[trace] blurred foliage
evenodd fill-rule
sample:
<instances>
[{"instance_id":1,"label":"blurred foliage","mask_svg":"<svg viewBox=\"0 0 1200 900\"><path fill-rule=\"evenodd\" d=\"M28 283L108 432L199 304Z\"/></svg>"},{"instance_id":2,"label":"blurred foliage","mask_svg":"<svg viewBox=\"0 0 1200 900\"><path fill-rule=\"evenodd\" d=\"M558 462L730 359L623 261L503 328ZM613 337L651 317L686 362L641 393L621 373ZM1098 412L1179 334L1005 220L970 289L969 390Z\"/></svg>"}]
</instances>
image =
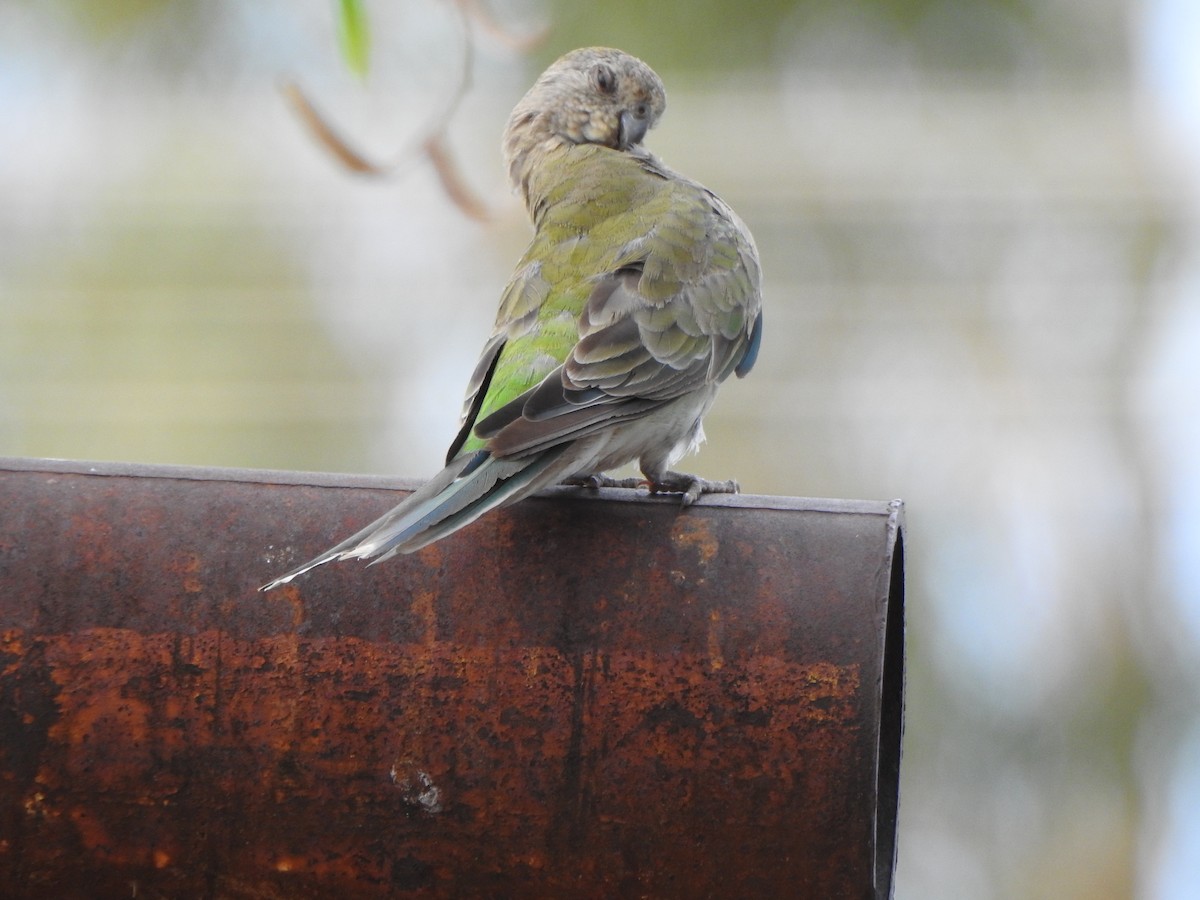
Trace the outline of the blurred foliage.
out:
<instances>
[{"instance_id":1,"label":"blurred foliage","mask_svg":"<svg viewBox=\"0 0 1200 900\"><path fill-rule=\"evenodd\" d=\"M368 72L371 40L366 12L360 0L340 0L338 7L338 32L339 46L344 60L351 71L360 78L365 78Z\"/></svg>"},{"instance_id":2,"label":"blurred foliage","mask_svg":"<svg viewBox=\"0 0 1200 900\"><path fill-rule=\"evenodd\" d=\"M169 8L204 5L196 0L104 0L100 3L93 0L61 0L56 4L48 4L32 0L31 5L49 7L56 6L95 38L104 39L118 36L150 15L157 14Z\"/></svg>"},{"instance_id":3,"label":"blurred foliage","mask_svg":"<svg viewBox=\"0 0 1200 900\"><path fill-rule=\"evenodd\" d=\"M4 399L19 411L22 455L204 464L225 458L233 444L242 465L279 468L282 447L287 468L320 469L331 456L349 453L349 466L366 467L374 391L363 382L361 369L334 340L317 313L308 280L270 226L254 217L156 217L160 210L127 201L128 184L119 183L98 204L103 229L57 247L52 267L37 256L8 272L12 297L0 310L0 331L19 336L13 353L0 360L0 385L15 389ZM224 184L233 175L182 142L169 144L140 171L139 196L159 198L157 203L183 203L197 183ZM330 402L335 412L318 422L304 421L314 402ZM251 196L252 186L244 182L229 189Z\"/></svg>"},{"instance_id":4,"label":"blurred foliage","mask_svg":"<svg viewBox=\"0 0 1200 900\"><path fill-rule=\"evenodd\" d=\"M476 7L499 23L519 17L532 6L551 24L549 38L533 51L534 63L543 66L570 48L589 45L613 45L651 60L658 69L701 75L742 71L779 62L804 65L805 59L795 59L795 43L830 20L859 21L903 45L922 66L931 69L1019 74L1029 72L1031 60L1050 67L1090 71L1106 68L1115 54L1125 53L1123 31L1102 6L1095 10L1089 30L1078 29L1076 17L1064 14L1062 5L1044 0L763 0L751 9L738 0L662 0L653 4L624 0L601 4L584 4L566 0L496 0ZM112 39L155 18L169 20L170 28L195 33L216 15L217 5L189 0L61 0L45 6L72 19L96 39ZM362 0L327 0L333 7L337 40L345 66L361 78L369 69L374 33L379 26L372 17L373 3ZM847 64L858 69L871 62L855 56ZM436 0L403 0L412 5Z\"/></svg>"},{"instance_id":5,"label":"blurred foliage","mask_svg":"<svg viewBox=\"0 0 1200 900\"><path fill-rule=\"evenodd\" d=\"M548 0L553 30L550 41L540 52L539 62L547 62L569 47L593 44L612 45L653 60L656 67L702 73L745 70L748 65L767 65L789 55L791 41L814 23L834 17L854 16L876 21L878 28L895 33L897 40L909 42L925 57L925 63L957 68L1008 68L1017 63L1009 33L1014 27L1025 32L1033 22L1031 0L870 0L767 0L754 4L752 15L745 2L734 0L666 0L652 4L629 0L600 4L583 4L567 0Z\"/></svg>"}]
</instances>

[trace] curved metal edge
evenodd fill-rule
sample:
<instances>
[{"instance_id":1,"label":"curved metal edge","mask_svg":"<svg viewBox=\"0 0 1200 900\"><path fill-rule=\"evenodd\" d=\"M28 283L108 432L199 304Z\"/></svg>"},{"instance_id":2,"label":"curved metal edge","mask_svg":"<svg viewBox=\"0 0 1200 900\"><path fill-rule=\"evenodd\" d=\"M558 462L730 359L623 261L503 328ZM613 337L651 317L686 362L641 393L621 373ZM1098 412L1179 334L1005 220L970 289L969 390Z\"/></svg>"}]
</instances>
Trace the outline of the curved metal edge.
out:
<instances>
[{"instance_id":1,"label":"curved metal edge","mask_svg":"<svg viewBox=\"0 0 1200 900\"><path fill-rule=\"evenodd\" d=\"M421 480L375 475L256 469L229 467L215 467L49 458L0 457L0 471L37 472L105 477L134 477L202 481L218 481L325 487L347 487L413 490L420 486Z\"/></svg>"},{"instance_id":2,"label":"curved metal edge","mask_svg":"<svg viewBox=\"0 0 1200 900\"><path fill-rule=\"evenodd\" d=\"M879 688L880 716L876 770L874 849L875 864L874 893L875 900L890 900L894 895L894 878L896 865L901 763L905 699L904 507L901 500L890 502L886 550L877 581L877 607L882 617L883 661Z\"/></svg>"},{"instance_id":3,"label":"curved metal edge","mask_svg":"<svg viewBox=\"0 0 1200 900\"><path fill-rule=\"evenodd\" d=\"M416 490L425 480L381 475L195 466L46 458L0 457L0 471L38 472L106 477L136 477L202 481L215 481L393 490ZM737 508L879 515L894 518L897 501L832 499L748 494L704 495L695 505ZM558 485L543 491L536 496L545 497L608 500L678 505L677 495L649 495L645 490L612 488L593 489Z\"/></svg>"}]
</instances>

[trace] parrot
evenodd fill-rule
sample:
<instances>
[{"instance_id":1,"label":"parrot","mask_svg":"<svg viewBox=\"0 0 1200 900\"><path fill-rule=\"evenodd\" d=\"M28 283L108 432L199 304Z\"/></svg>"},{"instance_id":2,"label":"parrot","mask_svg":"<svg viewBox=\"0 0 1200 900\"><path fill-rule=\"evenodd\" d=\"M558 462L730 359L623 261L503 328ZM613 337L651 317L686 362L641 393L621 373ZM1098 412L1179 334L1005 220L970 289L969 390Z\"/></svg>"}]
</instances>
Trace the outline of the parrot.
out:
<instances>
[{"instance_id":1,"label":"parrot","mask_svg":"<svg viewBox=\"0 0 1200 900\"><path fill-rule=\"evenodd\" d=\"M459 429L448 449L445 468L390 511L334 547L260 588L269 591L329 561L354 559L379 561L415 551L458 530L492 509L511 504L549 485L648 487L652 493L679 493L684 507L707 493L737 493L737 481L712 481L670 470L670 465L703 442L702 419L728 375L746 376L756 361L762 337L761 274L758 252L749 229L727 204L702 185L670 169L643 146L643 139L664 113L667 95L661 78L642 60L614 48L590 47L569 52L550 65L513 109L503 134L502 148L512 188L523 200L535 233L501 296L498 314L467 387ZM643 478L614 479L603 473L636 460Z\"/></svg>"}]
</instances>

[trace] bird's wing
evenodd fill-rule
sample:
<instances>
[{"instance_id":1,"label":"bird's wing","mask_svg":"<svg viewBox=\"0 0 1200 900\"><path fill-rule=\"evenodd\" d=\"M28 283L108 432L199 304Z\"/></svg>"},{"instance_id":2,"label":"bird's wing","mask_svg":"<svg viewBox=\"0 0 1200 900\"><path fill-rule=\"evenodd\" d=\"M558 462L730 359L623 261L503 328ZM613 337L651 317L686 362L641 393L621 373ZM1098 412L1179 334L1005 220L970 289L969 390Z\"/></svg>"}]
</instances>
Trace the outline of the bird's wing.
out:
<instances>
[{"instance_id":1,"label":"bird's wing","mask_svg":"<svg viewBox=\"0 0 1200 900\"><path fill-rule=\"evenodd\" d=\"M447 451L447 464L459 455L482 449L485 442L473 433L479 420L534 387L561 363L577 338L575 319L563 297L569 292L569 278L564 277L562 264L550 264L554 281L543 272L546 258L563 249L536 238L503 293L493 331L487 340L468 385L460 420L460 429ZM555 304L557 315L545 316L547 302Z\"/></svg>"},{"instance_id":2,"label":"bird's wing","mask_svg":"<svg viewBox=\"0 0 1200 900\"><path fill-rule=\"evenodd\" d=\"M638 211L651 225L633 240L624 242L606 270L588 279L589 290L575 324L579 336L562 361L535 384L483 416L474 426L474 433L497 457L535 453L619 420L643 415L678 397L750 369L761 337L760 278L757 254L747 229L724 203L699 186L681 179L668 182L655 209Z\"/></svg>"}]
</instances>

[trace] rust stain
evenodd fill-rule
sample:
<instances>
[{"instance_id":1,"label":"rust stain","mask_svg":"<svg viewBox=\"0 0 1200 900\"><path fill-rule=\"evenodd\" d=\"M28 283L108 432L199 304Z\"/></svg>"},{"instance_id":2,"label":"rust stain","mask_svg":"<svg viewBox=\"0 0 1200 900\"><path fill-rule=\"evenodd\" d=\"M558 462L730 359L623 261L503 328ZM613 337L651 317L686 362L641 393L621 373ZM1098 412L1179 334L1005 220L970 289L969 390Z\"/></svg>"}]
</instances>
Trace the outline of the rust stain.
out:
<instances>
[{"instance_id":1,"label":"rust stain","mask_svg":"<svg viewBox=\"0 0 1200 900\"><path fill-rule=\"evenodd\" d=\"M258 832L257 841L283 840L290 831L321 833L356 807L385 834L397 816L452 814L475 859L500 872L523 863L503 848L522 846L528 835L553 831L554 819L545 798L553 795L572 748L571 718L561 714L575 688L575 664L562 654L455 644L387 648L354 638L302 641L299 654L288 635L246 642L211 633L199 635L182 671L171 659L172 637L98 628L87 633L43 638L61 694L61 718L51 732L57 776L38 801L39 816L69 820L79 845L108 863L163 868L187 864L188 822L176 820L171 831L131 829L129 817L195 801L186 799L197 780L227 784L230 792L208 798L207 816L288 806L287 827ZM835 666L754 659L715 668L708 654L662 660L652 653L611 651L593 659L580 754L585 763L580 782L597 823L637 822L647 808L677 811L681 821L656 827L683 842L696 816L730 815L764 790L779 803L797 791L796 760L811 759L829 740L827 725L852 726L857 673ZM350 878L358 868L357 852L286 853L278 846L270 864L279 872L321 871ZM230 686L219 710L214 707L215 677ZM853 729L838 739L841 753L852 753ZM179 854L162 849L172 838L184 848ZM127 798L114 808L103 797ZM822 806L813 794L803 803Z\"/></svg>"},{"instance_id":2,"label":"rust stain","mask_svg":"<svg viewBox=\"0 0 1200 900\"><path fill-rule=\"evenodd\" d=\"M421 625L421 643L432 646L436 643L437 629L436 594L431 591L419 591L414 593L412 601L413 611Z\"/></svg>"},{"instance_id":3,"label":"rust stain","mask_svg":"<svg viewBox=\"0 0 1200 900\"><path fill-rule=\"evenodd\" d=\"M722 618L719 610L714 609L709 612L708 647L709 664L710 668L715 670L723 668L725 664L724 656L721 650Z\"/></svg>"},{"instance_id":4,"label":"rust stain","mask_svg":"<svg viewBox=\"0 0 1200 900\"><path fill-rule=\"evenodd\" d=\"M672 529L672 539L677 546L695 550L701 563L708 564L716 557L720 550L720 542L709 520L691 515L684 514L677 516Z\"/></svg>"},{"instance_id":5,"label":"rust stain","mask_svg":"<svg viewBox=\"0 0 1200 900\"><path fill-rule=\"evenodd\" d=\"M313 523L284 546L300 548L326 541L329 521L354 522L395 501L391 492L214 481L203 490L165 478L63 475L53 484L0 473L0 505L23 510L20 527L43 535L48 560L0 561L0 896L122 896L136 883L139 896L294 897L867 896L876 876L876 820L875 766L880 744L880 625L875 587L886 535L883 521L847 514L828 519L738 509L566 499L523 503L414 556L373 568L338 566L264 596L261 560L283 521ZM221 523L202 547L193 540L196 522ZM620 565L590 565L601 540ZM21 545L0 520L0 547ZM864 527L878 523L878 546L863 540Z\"/></svg>"},{"instance_id":6,"label":"rust stain","mask_svg":"<svg viewBox=\"0 0 1200 900\"><path fill-rule=\"evenodd\" d=\"M193 552L181 556L171 568L172 572L178 576L180 586L185 593L194 594L201 592L204 587L203 582L200 576L202 571L203 561L198 553Z\"/></svg>"}]
</instances>

